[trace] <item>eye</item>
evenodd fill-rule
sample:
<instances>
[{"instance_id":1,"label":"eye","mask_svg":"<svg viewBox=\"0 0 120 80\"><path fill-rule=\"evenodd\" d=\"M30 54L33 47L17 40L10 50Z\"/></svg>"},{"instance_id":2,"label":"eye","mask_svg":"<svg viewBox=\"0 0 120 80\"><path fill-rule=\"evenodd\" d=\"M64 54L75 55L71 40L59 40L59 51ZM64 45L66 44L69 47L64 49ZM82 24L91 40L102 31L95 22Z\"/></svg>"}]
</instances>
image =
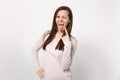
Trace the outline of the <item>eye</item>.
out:
<instances>
[{"instance_id":1,"label":"eye","mask_svg":"<svg viewBox=\"0 0 120 80\"><path fill-rule=\"evenodd\" d=\"M67 19L69 17L66 16L62 16L63 19Z\"/></svg>"},{"instance_id":2,"label":"eye","mask_svg":"<svg viewBox=\"0 0 120 80\"><path fill-rule=\"evenodd\" d=\"M67 18L63 16L63 19L65 19Z\"/></svg>"},{"instance_id":3,"label":"eye","mask_svg":"<svg viewBox=\"0 0 120 80\"><path fill-rule=\"evenodd\" d=\"M56 18L59 18L61 16L56 16Z\"/></svg>"}]
</instances>

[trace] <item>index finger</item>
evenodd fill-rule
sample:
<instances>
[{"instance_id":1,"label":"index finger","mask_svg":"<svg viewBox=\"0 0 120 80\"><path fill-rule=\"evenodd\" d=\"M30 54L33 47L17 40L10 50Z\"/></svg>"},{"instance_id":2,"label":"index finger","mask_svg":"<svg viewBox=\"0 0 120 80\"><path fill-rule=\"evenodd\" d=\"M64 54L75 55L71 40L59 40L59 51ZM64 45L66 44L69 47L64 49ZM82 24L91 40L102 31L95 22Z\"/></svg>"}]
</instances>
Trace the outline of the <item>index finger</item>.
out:
<instances>
[{"instance_id":1,"label":"index finger","mask_svg":"<svg viewBox=\"0 0 120 80\"><path fill-rule=\"evenodd\" d=\"M68 31L67 31L66 27L64 27L66 35L68 35Z\"/></svg>"}]
</instances>

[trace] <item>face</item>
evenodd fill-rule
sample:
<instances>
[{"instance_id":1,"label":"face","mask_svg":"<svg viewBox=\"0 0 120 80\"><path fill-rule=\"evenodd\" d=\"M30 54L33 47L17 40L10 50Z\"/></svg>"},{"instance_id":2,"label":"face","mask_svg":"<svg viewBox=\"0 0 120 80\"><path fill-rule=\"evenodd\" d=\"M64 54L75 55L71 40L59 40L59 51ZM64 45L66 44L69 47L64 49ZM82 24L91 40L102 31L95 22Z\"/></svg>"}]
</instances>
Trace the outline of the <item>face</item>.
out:
<instances>
[{"instance_id":1,"label":"face","mask_svg":"<svg viewBox=\"0 0 120 80\"><path fill-rule=\"evenodd\" d=\"M69 18L68 14L70 14L65 10L61 10L57 13L56 18L56 20L55 20L58 27L58 31L64 32L62 31L64 31L64 27L66 27L70 21Z\"/></svg>"}]
</instances>

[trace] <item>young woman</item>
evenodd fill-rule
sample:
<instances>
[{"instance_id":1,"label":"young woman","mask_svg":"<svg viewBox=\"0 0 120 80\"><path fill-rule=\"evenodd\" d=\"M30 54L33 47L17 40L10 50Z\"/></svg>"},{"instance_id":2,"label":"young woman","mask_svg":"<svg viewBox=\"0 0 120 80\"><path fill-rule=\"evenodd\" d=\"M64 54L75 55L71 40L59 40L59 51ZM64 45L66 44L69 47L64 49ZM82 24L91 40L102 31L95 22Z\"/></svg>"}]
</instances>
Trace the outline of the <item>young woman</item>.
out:
<instances>
[{"instance_id":1,"label":"young woman","mask_svg":"<svg viewBox=\"0 0 120 80\"><path fill-rule=\"evenodd\" d=\"M55 12L53 20L52 29L50 31L46 31L34 46L33 49L33 54L35 62L36 70L37 73L41 79L46 80L72 80L72 76L70 67L72 63L74 54L76 49L77 43L76 38L71 35L72 25L73 21L73 17L72 12L70 8L66 6L60 6ZM42 54L46 55L44 57L44 67L40 67L42 66L39 64L38 52L41 48L42 49L44 53Z\"/></svg>"}]
</instances>

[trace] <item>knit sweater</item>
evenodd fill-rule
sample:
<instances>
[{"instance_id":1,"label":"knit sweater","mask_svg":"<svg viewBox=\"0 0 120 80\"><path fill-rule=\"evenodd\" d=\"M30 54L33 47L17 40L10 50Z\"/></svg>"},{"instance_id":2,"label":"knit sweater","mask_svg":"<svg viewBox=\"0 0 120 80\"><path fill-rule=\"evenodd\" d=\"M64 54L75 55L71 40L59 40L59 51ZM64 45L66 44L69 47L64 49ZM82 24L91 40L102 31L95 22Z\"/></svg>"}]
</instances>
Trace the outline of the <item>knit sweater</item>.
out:
<instances>
[{"instance_id":1,"label":"knit sweater","mask_svg":"<svg viewBox=\"0 0 120 80\"><path fill-rule=\"evenodd\" d=\"M70 41L63 41L64 45L65 45L64 47L64 51L59 50L55 50L56 44L57 46L58 41L54 39L46 46L46 50L43 50L42 48L44 43L48 36L50 32L51 31L48 31L44 33L39 39L33 47L32 49L33 57L36 69L39 69L37 68L41 67L39 59L39 54L38 56L39 50L42 50L42 54L44 54L44 57L42 61L43 61L44 66L42 66L45 72L45 75L43 79L41 80L72 80L72 76L70 67L72 63L74 54L75 54L76 49L77 45L77 41L75 37L71 36L70 39Z\"/></svg>"}]
</instances>

